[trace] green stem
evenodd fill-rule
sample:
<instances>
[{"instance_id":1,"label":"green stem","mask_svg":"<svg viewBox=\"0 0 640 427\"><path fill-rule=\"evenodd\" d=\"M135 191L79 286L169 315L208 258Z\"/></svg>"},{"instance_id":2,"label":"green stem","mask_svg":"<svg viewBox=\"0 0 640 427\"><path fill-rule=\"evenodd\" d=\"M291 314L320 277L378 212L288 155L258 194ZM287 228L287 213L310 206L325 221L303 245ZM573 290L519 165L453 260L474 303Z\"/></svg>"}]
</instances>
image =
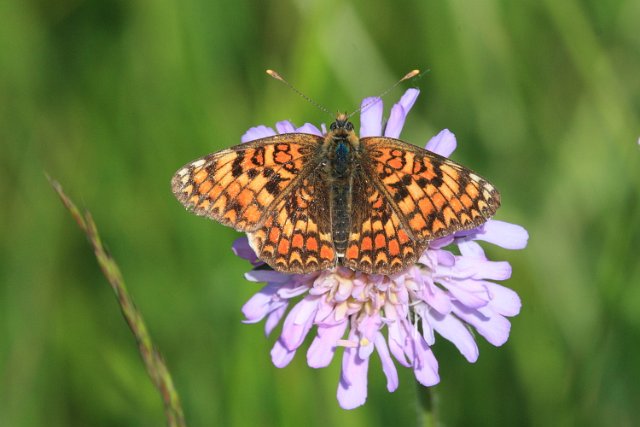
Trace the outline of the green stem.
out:
<instances>
[{"instance_id":1,"label":"green stem","mask_svg":"<svg viewBox=\"0 0 640 427\"><path fill-rule=\"evenodd\" d=\"M438 413L437 409L438 403L438 398L434 387L426 387L416 382L417 388L416 397L417 395L418 426L429 427L436 427L439 425L438 420Z\"/></svg>"},{"instance_id":2,"label":"green stem","mask_svg":"<svg viewBox=\"0 0 640 427\"><path fill-rule=\"evenodd\" d=\"M89 212L82 214L76 206L63 191L59 183L47 177L49 181L80 228L86 235L93 248L97 261L116 296L124 317L137 342L139 351L148 373L154 385L160 393L163 402L166 419L169 427L185 427L186 425L179 397L174 387L172 378L160 353L151 339L142 315L133 302L128 292L120 270L116 262L106 250L102 243L96 226Z\"/></svg>"}]
</instances>

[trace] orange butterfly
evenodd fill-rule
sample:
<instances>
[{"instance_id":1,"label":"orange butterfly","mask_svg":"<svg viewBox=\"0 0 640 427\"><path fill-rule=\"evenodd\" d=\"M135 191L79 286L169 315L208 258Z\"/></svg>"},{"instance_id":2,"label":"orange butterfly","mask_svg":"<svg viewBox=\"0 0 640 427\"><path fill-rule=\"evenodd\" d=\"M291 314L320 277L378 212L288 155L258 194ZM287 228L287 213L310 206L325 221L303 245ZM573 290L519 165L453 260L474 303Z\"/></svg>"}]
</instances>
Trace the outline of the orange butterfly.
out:
<instances>
[{"instance_id":1,"label":"orange butterfly","mask_svg":"<svg viewBox=\"0 0 640 427\"><path fill-rule=\"evenodd\" d=\"M198 215L206 216L248 234L249 242L260 259L276 270L291 273L305 273L342 266L367 273L392 274L414 264L432 240L481 225L495 213L500 204L500 197L493 185L470 170L444 157L394 138L384 137L357 137L347 115L339 114L325 136L300 133L280 134L237 145L189 163L176 172L172 180L173 193L183 205Z\"/></svg>"}]
</instances>

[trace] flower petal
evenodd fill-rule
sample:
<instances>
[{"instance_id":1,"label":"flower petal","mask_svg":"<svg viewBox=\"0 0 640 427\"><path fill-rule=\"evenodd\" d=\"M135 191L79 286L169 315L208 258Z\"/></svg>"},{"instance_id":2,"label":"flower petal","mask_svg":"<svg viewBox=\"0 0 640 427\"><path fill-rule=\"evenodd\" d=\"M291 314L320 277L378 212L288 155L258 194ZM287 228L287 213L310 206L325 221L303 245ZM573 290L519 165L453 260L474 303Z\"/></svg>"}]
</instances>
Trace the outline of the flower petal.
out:
<instances>
[{"instance_id":1,"label":"flower petal","mask_svg":"<svg viewBox=\"0 0 640 427\"><path fill-rule=\"evenodd\" d=\"M300 133L313 134L311 135L323 136L323 133L317 127L310 123L305 123L304 125L296 129L295 128L295 132Z\"/></svg>"},{"instance_id":2,"label":"flower petal","mask_svg":"<svg viewBox=\"0 0 640 427\"><path fill-rule=\"evenodd\" d=\"M341 377L338 385L337 396L340 406L344 409L353 409L365 403L367 396L367 375L369 359L359 359L357 348L345 348L343 358Z\"/></svg>"},{"instance_id":3,"label":"flower petal","mask_svg":"<svg viewBox=\"0 0 640 427\"><path fill-rule=\"evenodd\" d=\"M235 255L247 260L253 264L260 261L254 251L249 244L247 237L243 236L235 240L232 246L232 250Z\"/></svg>"},{"instance_id":4,"label":"flower petal","mask_svg":"<svg viewBox=\"0 0 640 427\"><path fill-rule=\"evenodd\" d=\"M529 236L527 230L518 225L496 220L489 220L484 225L483 232L477 234L475 239L486 241L507 249L517 250L525 248L527 244Z\"/></svg>"},{"instance_id":5,"label":"flower petal","mask_svg":"<svg viewBox=\"0 0 640 427\"><path fill-rule=\"evenodd\" d=\"M387 388L389 392L394 392L397 388L399 383L397 370L389 352L384 336L379 331L375 338L375 347L380 358L383 371L387 379Z\"/></svg>"},{"instance_id":6,"label":"flower petal","mask_svg":"<svg viewBox=\"0 0 640 427\"><path fill-rule=\"evenodd\" d=\"M491 300L490 304L491 308L501 315L511 317L519 314L521 307L521 300L515 291L495 283L487 281L482 282L491 295Z\"/></svg>"},{"instance_id":7,"label":"flower petal","mask_svg":"<svg viewBox=\"0 0 640 427\"><path fill-rule=\"evenodd\" d=\"M278 324L284 315L288 306L288 301L283 301L278 304L272 304L272 310L269 314L265 323L265 335L268 337Z\"/></svg>"},{"instance_id":8,"label":"flower petal","mask_svg":"<svg viewBox=\"0 0 640 427\"><path fill-rule=\"evenodd\" d=\"M284 120L286 121L281 121L276 123L276 129L279 134L283 134L292 133L296 132L295 126L290 121Z\"/></svg>"},{"instance_id":9,"label":"flower petal","mask_svg":"<svg viewBox=\"0 0 640 427\"><path fill-rule=\"evenodd\" d=\"M313 324L313 319L317 310L319 298L310 297L306 297L296 304L286 318L283 327L281 336L279 341L289 350L295 350L301 345Z\"/></svg>"},{"instance_id":10,"label":"flower petal","mask_svg":"<svg viewBox=\"0 0 640 427\"><path fill-rule=\"evenodd\" d=\"M471 363L477 361L479 351L476 343L468 329L459 319L452 315L443 315L433 312L427 313L428 321L439 334L444 338L453 343L463 356Z\"/></svg>"},{"instance_id":11,"label":"flower petal","mask_svg":"<svg viewBox=\"0 0 640 427\"><path fill-rule=\"evenodd\" d=\"M438 363L430 348L421 335L417 335L414 340L415 344L415 353L416 355L413 368L417 380L424 386L431 386L437 384L440 380L438 372Z\"/></svg>"},{"instance_id":12,"label":"flower petal","mask_svg":"<svg viewBox=\"0 0 640 427\"><path fill-rule=\"evenodd\" d=\"M245 323L255 323L263 319L272 309L271 305L273 304L274 298L278 288L278 285L274 284L268 284L262 288L259 292L253 295L242 307L242 312L245 317Z\"/></svg>"},{"instance_id":13,"label":"flower petal","mask_svg":"<svg viewBox=\"0 0 640 427\"><path fill-rule=\"evenodd\" d=\"M473 326L487 341L495 346L501 346L507 341L511 326L509 321L504 317L496 313L489 311L485 311L470 309L454 302L454 312L459 318Z\"/></svg>"},{"instance_id":14,"label":"flower petal","mask_svg":"<svg viewBox=\"0 0 640 427\"><path fill-rule=\"evenodd\" d=\"M455 150L457 145L457 142L454 134L447 129L444 129L435 136L430 139L426 145L426 149L432 152L440 155L445 157L449 157Z\"/></svg>"},{"instance_id":15,"label":"flower petal","mask_svg":"<svg viewBox=\"0 0 640 427\"><path fill-rule=\"evenodd\" d=\"M254 282L285 283L290 282L290 276L276 271L270 270L253 270L245 273L244 275L247 280Z\"/></svg>"},{"instance_id":16,"label":"flower petal","mask_svg":"<svg viewBox=\"0 0 640 427\"><path fill-rule=\"evenodd\" d=\"M443 279L442 284L446 287L453 299L470 308L477 308L486 306L490 302L490 297L486 288L482 286L480 281L474 280L454 280L444 281Z\"/></svg>"},{"instance_id":17,"label":"flower petal","mask_svg":"<svg viewBox=\"0 0 640 427\"><path fill-rule=\"evenodd\" d=\"M474 258L482 260L487 260L485 253L481 246L477 242L463 240L458 242L458 247L462 256L469 258Z\"/></svg>"},{"instance_id":18,"label":"flower petal","mask_svg":"<svg viewBox=\"0 0 640 427\"><path fill-rule=\"evenodd\" d=\"M271 352L272 363L278 368L282 368L288 365L291 361L295 355L296 350L288 350L283 344L280 340L277 340L272 349Z\"/></svg>"},{"instance_id":19,"label":"flower petal","mask_svg":"<svg viewBox=\"0 0 640 427\"><path fill-rule=\"evenodd\" d=\"M381 136L382 131L383 104L380 98L375 97L364 98L361 104L360 137Z\"/></svg>"},{"instance_id":20,"label":"flower petal","mask_svg":"<svg viewBox=\"0 0 640 427\"><path fill-rule=\"evenodd\" d=\"M243 143L259 139L276 135L276 132L272 128L262 125L253 127L248 130L243 134L241 138L241 142Z\"/></svg>"},{"instance_id":21,"label":"flower petal","mask_svg":"<svg viewBox=\"0 0 640 427\"><path fill-rule=\"evenodd\" d=\"M391 110L389 119L385 128L384 136L394 138L398 138L404 125L407 115L414 104L420 92L417 88L409 88L401 98L399 102L394 105Z\"/></svg>"},{"instance_id":22,"label":"flower petal","mask_svg":"<svg viewBox=\"0 0 640 427\"><path fill-rule=\"evenodd\" d=\"M348 321L344 321L335 325L321 326L318 327L318 333L308 350L307 355L307 361L309 366L313 368L320 368L328 366L330 363L337 347L337 343L342 337L348 325Z\"/></svg>"},{"instance_id":23,"label":"flower petal","mask_svg":"<svg viewBox=\"0 0 640 427\"><path fill-rule=\"evenodd\" d=\"M458 256L454 267L450 268L444 267L440 268L437 272L436 282L438 277L460 279L471 278L476 279L505 280L509 278L512 270L510 264L505 261L491 261L475 258L463 256Z\"/></svg>"}]
</instances>

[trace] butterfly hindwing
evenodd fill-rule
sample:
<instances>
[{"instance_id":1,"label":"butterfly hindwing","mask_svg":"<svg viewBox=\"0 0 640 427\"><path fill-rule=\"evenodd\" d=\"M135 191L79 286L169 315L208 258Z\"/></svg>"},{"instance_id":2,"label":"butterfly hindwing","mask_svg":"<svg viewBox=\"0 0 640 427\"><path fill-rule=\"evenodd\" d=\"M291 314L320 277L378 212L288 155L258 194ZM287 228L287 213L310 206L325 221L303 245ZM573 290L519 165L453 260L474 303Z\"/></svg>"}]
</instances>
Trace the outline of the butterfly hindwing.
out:
<instances>
[{"instance_id":1,"label":"butterfly hindwing","mask_svg":"<svg viewBox=\"0 0 640 427\"><path fill-rule=\"evenodd\" d=\"M248 235L250 243L260 258L276 270L295 273L304 273L331 268L336 265L336 253L332 240L327 183L324 172L319 164L309 164L309 169L289 190L287 194L269 212L262 226Z\"/></svg>"},{"instance_id":2,"label":"butterfly hindwing","mask_svg":"<svg viewBox=\"0 0 640 427\"><path fill-rule=\"evenodd\" d=\"M419 242L428 241L462 230L470 229L479 226L494 214L500 203L500 198L496 189L487 181L468 169L444 157L396 139L383 137L369 137L360 140L366 154L361 161L363 169L371 176L372 181L379 183L380 191L384 193L387 201L398 215L404 229L410 234L410 238Z\"/></svg>"},{"instance_id":3,"label":"butterfly hindwing","mask_svg":"<svg viewBox=\"0 0 640 427\"><path fill-rule=\"evenodd\" d=\"M265 219L268 212L289 190L299 176L300 172L314 157L315 151L322 140L319 136L307 134L285 134L265 138L238 145L191 162L179 170L172 179L172 189L179 201L196 214L209 217L239 231L251 231L257 229Z\"/></svg>"},{"instance_id":4,"label":"butterfly hindwing","mask_svg":"<svg viewBox=\"0 0 640 427\"><path fill-rule=\"evenodd\" d=\"M367 273L392 274L415 262L426 245L412 239L406 231L400 217L375 179L368 178L364 171L360 171L354 175L352 185L353 195L352 204L351 229L343 261L345 266Z\"/></svg>"}]
</instances>

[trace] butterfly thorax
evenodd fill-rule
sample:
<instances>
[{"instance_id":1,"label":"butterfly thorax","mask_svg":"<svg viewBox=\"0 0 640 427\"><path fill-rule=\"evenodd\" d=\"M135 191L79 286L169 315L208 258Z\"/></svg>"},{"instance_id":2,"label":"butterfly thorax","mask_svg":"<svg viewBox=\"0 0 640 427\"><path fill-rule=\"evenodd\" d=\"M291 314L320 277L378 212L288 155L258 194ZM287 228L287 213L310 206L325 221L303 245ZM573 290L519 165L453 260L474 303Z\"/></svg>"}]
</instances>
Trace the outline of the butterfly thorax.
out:
<instances>
[{"instance_id":1,"label":"butterfly thorax","mask_svg":"<svg viewBox=\"0 0 640 427\"><path fill-rule=\"evenodd\" d=\"M353 130L353 126L342 113L330 127L330 132L326 135L324 145L327 160L325 172L328 176L330 184L330 207L333 242L338 256L342 256L346 248L351 226L351 217L353 169L356 164L355 160L359 154L359 140Z\"/></svg>"}]
</instances>

